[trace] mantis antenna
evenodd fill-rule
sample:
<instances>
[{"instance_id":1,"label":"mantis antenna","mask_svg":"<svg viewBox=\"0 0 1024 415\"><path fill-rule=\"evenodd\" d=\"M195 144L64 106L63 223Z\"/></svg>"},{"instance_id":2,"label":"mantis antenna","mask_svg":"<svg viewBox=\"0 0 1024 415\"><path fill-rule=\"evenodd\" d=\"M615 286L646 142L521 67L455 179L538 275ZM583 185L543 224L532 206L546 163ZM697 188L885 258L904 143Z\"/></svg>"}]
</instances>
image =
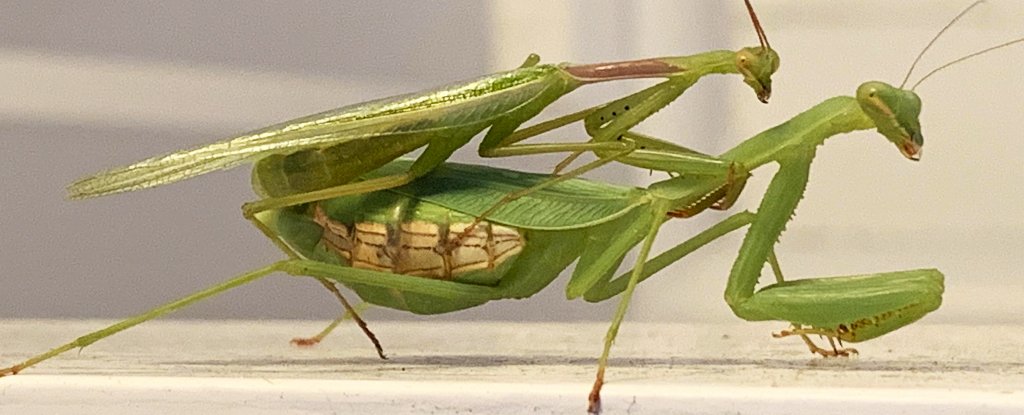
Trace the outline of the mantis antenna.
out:
<instances>
[{"instance_id":1,"label":"mantis antenna","mask_svg":"<svg viewBox=\"0 0 1024 415\"><path fill-rule=\"evenodd\" d=\"M745 4L747 8L762 48L766 50L770 48L765 33L749 0L744 0Z\"/></svg>"},{"instance_id":2,"label":"mantis antenna","mask_svg":"<svg viewBox=\"0 0 1024 415\"><path fill-rule=\"evenodd\" d=\"M956 16L939 31L922 50L913 62L904 79L900 85L901 90L903 88L917 65L925 53L948 29L973 8L984 2L984 0L978 0L967 7Z\"/></svg>"},{"instance_id":3,"label":"mantis antenna","mask_svg":"<svg viewBox=\"0 0 1024 415\"><path fill-rule=\"evenodd\" d=\"M925 80L937 72L953 65L986 53L995 50L1018 43L1024 42L1024 38L1019 38L975 52L954 60L938 67L935 69L929 72L914 84L911 88L912 91Z\"/></svg>"}]
</instances>

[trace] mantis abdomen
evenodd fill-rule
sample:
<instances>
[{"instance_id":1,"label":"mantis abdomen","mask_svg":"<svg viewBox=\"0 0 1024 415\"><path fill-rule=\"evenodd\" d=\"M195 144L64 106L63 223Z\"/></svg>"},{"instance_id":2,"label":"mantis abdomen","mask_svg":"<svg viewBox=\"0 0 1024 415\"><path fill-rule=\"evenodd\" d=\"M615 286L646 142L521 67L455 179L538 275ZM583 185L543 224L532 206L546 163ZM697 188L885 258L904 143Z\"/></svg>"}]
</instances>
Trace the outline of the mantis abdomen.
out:
<instances>
[{"instance_id":1,"label":"mantis abdomen","mask_svg":"<svg viewBox=\"0 0 1024 415\"><path fill-rule=\"evenodd\" d=\"M497 277L495 270L509 261L514 261L526 243L520 230L483 221L477 223L471 232L466 229L473 223L472 219L455 222L400 219L386 222L366 221L345 223L330 217L318 202L312 210L312 218L323 230L318 247L336 255L349 266L411 276L449 280L480 272L482 277Z\"/></svg>"},{"instance_id":2,"label":"mantis abdomen","mask_svg":"<svg viewBox=\"0 0 1024 415\"><path fill-rule=\"evenodd\" d=\"M566 243L566 238L582 238L578 233L531 230L484 221L476 223L473 231L465 232L476 218L429 202L386 191L328 199L302 206L258 213L256 219L277 233L280 239L302 258L345 267L376 278L400 280L404 284L422 284L426 280L436 280L440 283L471 285L486 291L485 295L471 297L446 295L442 290L434 295L342 281L365 301L381 306L423 314L439 314L476 306L493 299L528 296L547 285L580 254L582 243ZM551 251L555 241L564 246L556 252Z\"/></svg>"}]
</instances>

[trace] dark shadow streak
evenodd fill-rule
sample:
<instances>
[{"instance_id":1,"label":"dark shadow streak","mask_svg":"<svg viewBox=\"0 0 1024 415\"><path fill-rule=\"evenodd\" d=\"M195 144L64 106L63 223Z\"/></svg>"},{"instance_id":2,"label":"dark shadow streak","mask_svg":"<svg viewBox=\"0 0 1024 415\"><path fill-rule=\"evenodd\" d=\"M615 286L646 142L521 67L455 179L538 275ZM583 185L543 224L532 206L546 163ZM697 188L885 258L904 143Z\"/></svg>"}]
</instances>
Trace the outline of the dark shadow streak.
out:
<instances>
[{"instance_id":1,"label":"dark shadow streak","mask_svg":"<svg viewBox=\"0 0 1024 415\"><path fill-rule=\"evenodd\" d=\"M647 368L712 369L725 371L742 367L753 367L765 369L783 369L807 371L913 372L924 373L966 372L987 373L996 373L1004 371L1024 371L1024 362L959 361L949 362L927 361L871 360L865 358L841 359L805 358L781 359L730 358L724 359L676 358L614 358L609 361L611 367L629 367L642 366ZM544 356L514 357L495 355L450 355L444 356L412 355L391 357L386 362L375 358L297 359L249 359L185 360L165 361L160 364L187 366L211 366L247 368L268 366L313 368L320 367L337 369L338 366L383 370L414 367L461 368L481 368L511 366L574 366L589 367L596 364L596 359L565 356Z\"/></svg>"}]
</instances>

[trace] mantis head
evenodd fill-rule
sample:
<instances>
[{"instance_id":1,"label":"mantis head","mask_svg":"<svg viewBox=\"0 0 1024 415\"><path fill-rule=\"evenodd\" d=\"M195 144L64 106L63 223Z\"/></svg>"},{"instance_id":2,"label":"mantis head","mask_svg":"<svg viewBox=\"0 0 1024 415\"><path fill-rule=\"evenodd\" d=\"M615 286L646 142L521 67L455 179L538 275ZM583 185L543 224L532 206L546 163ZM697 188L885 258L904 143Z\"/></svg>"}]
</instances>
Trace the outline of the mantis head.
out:
<instances>
[{"instance_id":1,"label":"mantis head","mask_svg":"<svg viewBox=\"0 0 1024 415\"><path fill-rule=\"evenodd\" d=\"M864 83L857 89L857 99L861 108L875 123L879 132L895 144L902 154L909 159L916 161L920 159L923 145L919 119L921 108L920 97L912 91L925 80L948 67L998 49L1024 42L1024 38L1016 39L963 56L940 66L927 73L908 89L903 89L924 54L948 29L971 10L984 1L978 0L964 9L936 34L917 56L911 66L899 87L876 81Z\"/></svg>"},{"instance_id":2,"label":"mantis head","mask_svg":"<svg viewBox=\"0 0 1024 415\"><path fill-rule=\"evenodd\" d=\"M771 93L771 86L772 82L771 77L778 69L780 60L778 55L774 50L769 47L748 47L740 50L736 53L735 62L737 68L739 72L744 78L744 82L752 88L761 102L767 103Z\"/></svg>"},{"instance_id":3,"label":"mantis head","mask_svg":"<svg viewBox=\"0 0 1024 415\"><path fill-rule=\"evenodd\" d=\"M856 98L861 108L875 124L878 131L894 144L906 158L915 161L920 160L923 144L919 117L921 110L921 100L915 92L894 87L886 83L875 81L863 83L857 90Z\"/></svg>"},{"instance_id":4,"label":"mantis head","mask_svg":"<svg viewBox=\"0 0 1024 415\"><path fill-rule=\"evenodd\" d=\"M767 103L771 93L771 77L779 68L779 55L770 47L765 33L749 0L744 0L745 5L760 43L760 47L750 47L739 50L735 57L735 64L738 71L744 78L744 82L754 90L759 100L763 103Z\"/></svg>"}]
</instances>

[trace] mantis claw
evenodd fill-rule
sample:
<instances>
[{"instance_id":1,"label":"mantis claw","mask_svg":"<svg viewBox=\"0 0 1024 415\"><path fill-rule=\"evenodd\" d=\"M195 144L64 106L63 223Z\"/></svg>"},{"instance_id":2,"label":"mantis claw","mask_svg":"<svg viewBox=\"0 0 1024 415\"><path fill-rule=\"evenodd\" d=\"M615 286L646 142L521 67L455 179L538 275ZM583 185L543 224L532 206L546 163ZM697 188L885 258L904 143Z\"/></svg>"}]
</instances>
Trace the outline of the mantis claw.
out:
<instances>
[{"instance_id":1,"label":"mantis claw","mask_svg":"<svg viewBox=\"0 0 1024 415\"><path fill-rule=\"evenodd\" d=\"M315 336L313 337L296 337L290 340L290 344L299 347L306 348L315 346L321 342L321 338Z\"/></svg>"},{"instance_id":2,"label":"mantis claw","mask_svg":"<svg viewBox=\"0 0 1024 415\"><path fill-rule=\"evenodd\" d=\"M591 392L588 397L588 405L587 414L601 414L601 404L600 391L603 385L603 376L601 376L596 380Z\"/></svg>"},{"instance_id":3,"label":"mantis claw","mask_svg":"<svg viewBox=\"0 0 1024 415\"><path fill-rule=\"evenodd\" d=\"M11 376L16 375L24 368L23 365L15 365L4 369L0 369L0 377Z\"/></svg>"},{"instance_id":4,"label":"mantis claw","mask_svg":"<svg viewBox=\"0 0 1024 415\"><path fill-rule=\"evenodd\" d=\"M808 348L810 353L820 355L825 358L838 357L848 357L859 354L858 350L854 348L837 347L836 343L837 337L824 332L818 329L807 329L797 325L792 325L790 329L781 331L777 333L772 333L773 338L781 338L795 335L799 336ZM808 334L817 334L827 339L831 347L831 350L825 349L818 346L808 337ZM838 346L842 346L841 339Z\"/></svg>"}]
</instances>

